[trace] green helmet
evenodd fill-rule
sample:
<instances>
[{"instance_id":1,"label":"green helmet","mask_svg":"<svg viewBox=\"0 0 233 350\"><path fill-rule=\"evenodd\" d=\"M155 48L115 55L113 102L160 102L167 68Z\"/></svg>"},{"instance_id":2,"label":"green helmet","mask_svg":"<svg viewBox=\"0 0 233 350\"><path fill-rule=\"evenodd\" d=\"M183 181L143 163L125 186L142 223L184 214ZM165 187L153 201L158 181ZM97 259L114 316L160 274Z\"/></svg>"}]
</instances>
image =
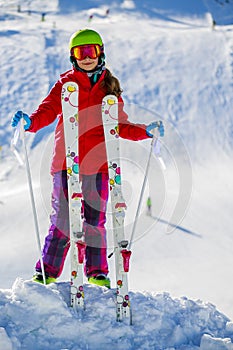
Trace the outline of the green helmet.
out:
<instances>
[{"instance_id":1,"label":"green helmet","mask_svg":"<svg viewBox=\"0 0 233 350\"><path fill-rule=\"evenodd\" d=\"M69 46L70 50L74 47L76 46L92 44L97 44L101 46L102 47L103 46L103 42L101 37L100 36L96 31L89 29L83 29L85 30L80 30L76 32L72 35L70 39Z\"/></svg>"}]
</instances>

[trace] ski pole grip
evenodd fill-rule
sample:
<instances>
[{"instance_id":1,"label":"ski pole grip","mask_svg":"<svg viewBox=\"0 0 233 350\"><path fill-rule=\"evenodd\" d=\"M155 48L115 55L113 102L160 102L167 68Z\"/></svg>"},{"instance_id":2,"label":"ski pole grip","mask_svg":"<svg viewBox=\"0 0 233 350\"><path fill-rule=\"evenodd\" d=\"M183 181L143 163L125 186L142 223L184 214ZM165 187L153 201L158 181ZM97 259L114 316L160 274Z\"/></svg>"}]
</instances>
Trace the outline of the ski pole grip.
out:
<instances>
[{"instance_id":1,"label":"ski pole grip","mask_svg":"<svg viewBox=\"0 0 233 350\"><path fill-rule=\"evenodd\" d=\"M157 120L157 128L155 133L154 134L154 138L156 138L158 140L160 136L160 134L159 129L162 123L163 122L159 120L158 122Z\"/></svg>"}]
</instances>

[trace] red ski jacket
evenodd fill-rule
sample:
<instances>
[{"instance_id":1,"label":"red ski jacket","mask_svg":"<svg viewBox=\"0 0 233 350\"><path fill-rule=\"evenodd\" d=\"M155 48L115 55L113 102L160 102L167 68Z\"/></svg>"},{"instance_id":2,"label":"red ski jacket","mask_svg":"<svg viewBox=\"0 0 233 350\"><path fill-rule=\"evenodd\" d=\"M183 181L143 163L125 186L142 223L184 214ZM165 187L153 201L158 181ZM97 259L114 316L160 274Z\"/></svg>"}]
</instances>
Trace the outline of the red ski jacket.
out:
<instances>
[{"instance_id":1,"label":"red ski jacket","mask_svg":"<svg viewBox=\"0 0 233 350\"><path fill-rule=\"evenodd\" d=\"M64 139L63 122L61 100L61 94L62 86L65 82L72 81L77 83L79 88L79 158L80 174L90 175L99 172L108 173L107 161L103 126L102 121L101 110L102 100L106 93L100 85L103 80L105 74L105 70L96 84L92 86L86 73L72 69L61 75L59 80L54 85L46 98L42 102L34 113L30 117L32 121L31 128L27 131L34 132L52 123L58 118L58 121L55 132L55 140L51 170L51 174L66 169L66 163ZM120 137L132 140L140 140L148 138L146 131L146 125L142 124L134 124L128 121L128 116L123 109L124 104L122 98L119 96L119 133Z\"/></svg>"}]
</instances>

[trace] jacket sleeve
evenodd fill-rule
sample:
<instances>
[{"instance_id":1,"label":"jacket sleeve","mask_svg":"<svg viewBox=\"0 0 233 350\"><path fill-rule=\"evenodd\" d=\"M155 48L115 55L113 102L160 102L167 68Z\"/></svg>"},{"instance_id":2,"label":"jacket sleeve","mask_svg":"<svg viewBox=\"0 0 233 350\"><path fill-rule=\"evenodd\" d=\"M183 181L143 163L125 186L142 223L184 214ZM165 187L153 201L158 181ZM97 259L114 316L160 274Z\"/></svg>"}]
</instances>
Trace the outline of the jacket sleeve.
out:
<instances>
[{"instance_id":1,"label":"jacket sleeve","mask_svg":"<svg viewBox=\"0 0 233 350\"><path fill-rule=\"evenodd\" d=\"M124 104L123 100L120 96L118 100L119 101L118 106L118 119L119 133L120 137L131 140L136 141L146 139L150 137L146 134L146 125L144 124L132 123L128 120L128 116L126 112L124 110Z\"/></svg>"},{"instance_id":2,"label":"jacket sleeve","mask_svg":"<svg viewBox=\"0 0 233 350\"><path fill-rule=\"evenodd\" d=\"M62 85L60 81L58 81L52 88L47 96L41 103L38 108L30 117L32 123L28 131L31 132L35 132L44 127L54 122L58 115L62 113L61 100L61 93Z\"/></svg>"}]
</instances>

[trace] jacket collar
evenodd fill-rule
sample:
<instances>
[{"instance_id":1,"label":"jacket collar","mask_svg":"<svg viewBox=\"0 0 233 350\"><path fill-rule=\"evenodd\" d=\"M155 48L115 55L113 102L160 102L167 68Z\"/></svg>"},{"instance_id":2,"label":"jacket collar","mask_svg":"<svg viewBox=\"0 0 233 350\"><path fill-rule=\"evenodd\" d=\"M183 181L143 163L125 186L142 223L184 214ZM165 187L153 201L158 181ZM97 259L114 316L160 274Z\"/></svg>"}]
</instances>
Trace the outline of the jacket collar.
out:
<instances>
[{"instance_id":1,"label":"jacket collar","mask_svg":"<svg viewBox=\"0 0 233 350\"><path fill-rule=\"evenodd\" d=\"M77 85L84 87L82 88L87 88L91 89L92 87L91 83L87 73L76 70L73 66L72 69L68 71L61 75L61 78L65 78L69 80L73 80L79 84ZM106 73L106 70L104 70L101 75L97 83L96 83L93 87L97 84L98 86L100 82L103 81L104 77Z\"/></svg>"}]
</instances>

